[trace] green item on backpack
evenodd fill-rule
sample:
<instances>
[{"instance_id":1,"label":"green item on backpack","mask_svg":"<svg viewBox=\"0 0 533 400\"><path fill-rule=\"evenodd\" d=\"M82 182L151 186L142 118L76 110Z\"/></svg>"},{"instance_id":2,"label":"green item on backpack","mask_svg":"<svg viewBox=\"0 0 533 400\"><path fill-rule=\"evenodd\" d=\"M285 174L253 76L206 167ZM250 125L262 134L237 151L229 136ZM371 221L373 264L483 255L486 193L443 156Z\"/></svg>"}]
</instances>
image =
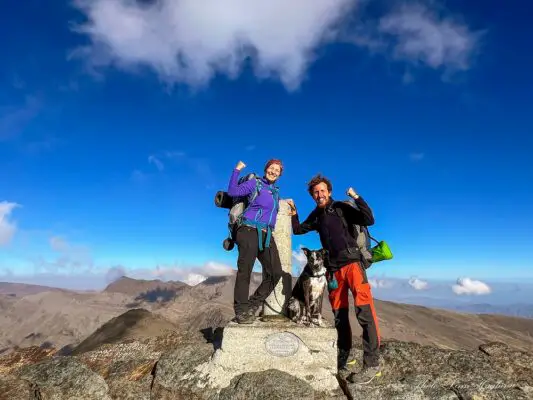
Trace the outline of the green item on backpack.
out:
<instances>
[{"instance_id":1,"label":"green item on backpack","mask_svg":"<svg viewBox=\"0 0 533 400\"><path fill-rule=\"evenodd\" d=\"M368 269L375 262L393 259L392 253L388 245L385 241L379 241L372 237L367 226L364 226L355 224L349 229L347 222L343 215L341 208L335 208L338 215L342 220L345 227L351 235L355 238L361 254L361 261L365 269ZM358 208L358 207L353 198L341 201L353 207ZM371 247L371 241L375 242L377 246Z\"/></svg>"},{"instance_id":2,"label":"green item on backpack","mask_svg":"<svg viewBox=\"0 0 533 400\"><path fill-rule=\"evenodd\" d=\"M388 244L384 241L379 241L378 244L371 249L372 255L372 262L377 262L385 260L389 260L393 258L393 255Z\"/></svg>"}]
</instances>

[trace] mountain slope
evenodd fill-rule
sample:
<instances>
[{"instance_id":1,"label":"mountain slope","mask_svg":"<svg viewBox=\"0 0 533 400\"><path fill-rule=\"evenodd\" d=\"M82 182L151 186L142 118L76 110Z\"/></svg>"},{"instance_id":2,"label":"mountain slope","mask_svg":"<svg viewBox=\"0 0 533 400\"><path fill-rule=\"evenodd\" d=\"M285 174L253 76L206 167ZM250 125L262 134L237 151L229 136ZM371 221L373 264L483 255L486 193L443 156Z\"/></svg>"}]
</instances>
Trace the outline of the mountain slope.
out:
<instances>
[{"instance_id":1,"label":"mountain slope","mask_svg":"<svg viewBox=\"0 0 533 400\"><path fill-rule=\"evenodd\" d=\"M176 330L176 326L163 318L143 309L132 309L108 321L73 349L72 355L76 355L96 349L105 344L120 343L133 340L154 337Z\"/></svg>"},{"instance_id":2,"label":"mountain slope","mask_svg":"<svg viewBox=\"0 0 533 400\"><path fill-rule=\"evenodd\" d=\"M138 280L126 277L123 276L108 285L103 291L106 293L121 293L133 297L137 301L145 301L152 302L172 300L178 293L191 287L184 283L179 281L170 281L166 282L159 280Z\"/></svg>"},{"instance_id":3,"label":"mountain slope","mask_svg":"<svg viewBox=\"0 0 533 400\"><path fill-rule=\"evenodd\" d=\"M81 293L62 291L53 291L28 295L21 298L9 299L0 301L1 308L0 315L0 350L17 346L22 347L34 345L44 345L59 348L72 343L77 343L110 319L119 315L128 309L127 305L132 301L131 297L116 293Z\"/></svg>"},{"instance_id":4,"label":"mountain slope","mask_svg":"<svg viewBox=\"0 0 533 400\"><path fill-rule=\"evenodd\" d=\"M68 292L68 290L37 285L20 283L0 282L0 295L8 295L16 297L22 297L26 295L37 294L37 293L55 291Z\"/></svg>"},{"instance_id":5,"label":"mountain slope","mask_svg":"<svg viewBox=\"0 0 533 400\"><path fill-rule=\"evenodd\" d=\"M17 346L23 347L33 345L60 348L67 345L72 349L105 323L131 309L143 308L169 321L183 331L194 332L223 326L233 318L233 291L235 278L233 274L226 277L212 277L196 286L191 287L180 282L172 282L162 286L161 281L137 281L129 278L120 280L98 293L80 293L59 290L18 297L0 295L0 354ZM533 319L509 317L498 315L478 315L412 305L376 300L377 313L383 338L409 341L451 349L472 349L484 342L498 340L517 348L533 349ZM360 342L361 330L355 318L352 298L350 297L350 319L355 342ZM138 295L153 292L159 288L167 288L171 294L166 300ZM323 314L328 321L333 322L333 317L327 298L324 299ZM253 273L250 290L251 294L261 281L261 274Z\"/></svg>"}]
</instances>

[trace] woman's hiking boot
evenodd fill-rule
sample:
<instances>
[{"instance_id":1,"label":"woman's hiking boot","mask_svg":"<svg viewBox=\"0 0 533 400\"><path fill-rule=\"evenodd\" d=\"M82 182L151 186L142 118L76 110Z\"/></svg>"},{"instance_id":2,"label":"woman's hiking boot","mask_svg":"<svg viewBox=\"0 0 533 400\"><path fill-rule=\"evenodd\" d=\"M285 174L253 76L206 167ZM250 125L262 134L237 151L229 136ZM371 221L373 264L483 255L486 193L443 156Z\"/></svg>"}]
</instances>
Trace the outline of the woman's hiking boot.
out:
<instances>
[{"instance_id":1,"label":"woman's hiking boot","mask_svg":"<svg viewBox=\"0 0 533 400\"><path fill-rule=\"evenodd\" d=\"M248 314L253 316L255 317L257 313L257 312L261 306L261 303L251 303L249 307L249 309Z\"/></svg>"},{"instance_id":2,"label":"woman's hiking boot","mask_svg":"<svg viewBox=\"0 0 533 400\"><path fill-rule=\"evenodd\" d=\"M255 316L247 312L245 312L237 314L233 320L239 324L251 324L254 322L255 318Z\"/></svg>"}]
</instances>

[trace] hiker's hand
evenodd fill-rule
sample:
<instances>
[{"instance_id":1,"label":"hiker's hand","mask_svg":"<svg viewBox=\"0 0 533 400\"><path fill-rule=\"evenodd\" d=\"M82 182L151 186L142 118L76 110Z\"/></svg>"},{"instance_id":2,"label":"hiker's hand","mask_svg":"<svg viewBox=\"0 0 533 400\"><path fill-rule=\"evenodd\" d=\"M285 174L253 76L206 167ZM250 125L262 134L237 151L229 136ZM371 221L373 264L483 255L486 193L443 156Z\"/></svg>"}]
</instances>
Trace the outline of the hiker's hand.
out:
<instances>
[{"instance_id":1,"label":"hiker's hand","mask_svg":"<svg viewBox=\"0 0 533 400\"><path fill-rule=\"evenodd\" d=\"M354 190L351 186L347 191L346 194L351 197L355 199L357 199L359 196Z\"/></svg>"},{"instance_id":2,"label":"hiker's hand","mask_svg":"<svg viewBox=\"0 0 533 400\"><path fill-rule=\"evenodd\" d=\"M239 161L236 167L236 169L240 171L241 170L246 167L246 164L241 161Z\"/></svg>"},{"instance_id":3,"label":"hiker's hand","mask_svg":"<svg viewBox=\"0 0 533 400\"><path fill-rule=\"evenodd\" d=\"M289 215L292 216L296 215L297 211L296 212L296 208L292 199L288 199L290 200L287 200L287 203L290 207Z\"/></svg>"}]
</instances>

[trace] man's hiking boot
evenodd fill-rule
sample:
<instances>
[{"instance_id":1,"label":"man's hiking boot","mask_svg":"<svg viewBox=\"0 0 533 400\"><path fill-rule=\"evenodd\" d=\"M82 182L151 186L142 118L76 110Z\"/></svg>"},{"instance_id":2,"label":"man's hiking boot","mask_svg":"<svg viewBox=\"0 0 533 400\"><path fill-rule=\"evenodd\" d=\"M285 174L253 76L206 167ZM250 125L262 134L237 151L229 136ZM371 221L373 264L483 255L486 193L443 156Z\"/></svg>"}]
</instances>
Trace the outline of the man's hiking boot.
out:
<instances>
[{"instance_id":1,"label":"man's hiking boot","mask_svg":"<svg viewBox=\"0 0 533 400\"><path fill-rule=\"evenodd\" d=\"M337 367L339 370L344 369L352 369L350 368L357 364L357 362L351 350L348 350L338 349L337 363Z\"/></svg>"},{"instance_id":2,"label":"man's hiking boot","mask_svg":"<svg viewBox=\"0 0 533 400\"><path fill-rule=\"evenodd\" d=\"M354 367L358 364L352 351L339 349L338 352L338 362L337 366L338 370L338 377L344 380L351 374L355 371Z\"/></svg>"},{"instance_id":3,"label":"man's hiking boot","mask_svg":"<svg viewBox=\"0 0 533 400\"><path fill-rule=\"evenodd\" d=\"M358 373L353 373L348 376L347 380L351 383L359 384L361 385L368 384L376 378L378 378L382 376L381 368L378 365L373 367L365 367Z\"/></svg>"}]
</instances>

